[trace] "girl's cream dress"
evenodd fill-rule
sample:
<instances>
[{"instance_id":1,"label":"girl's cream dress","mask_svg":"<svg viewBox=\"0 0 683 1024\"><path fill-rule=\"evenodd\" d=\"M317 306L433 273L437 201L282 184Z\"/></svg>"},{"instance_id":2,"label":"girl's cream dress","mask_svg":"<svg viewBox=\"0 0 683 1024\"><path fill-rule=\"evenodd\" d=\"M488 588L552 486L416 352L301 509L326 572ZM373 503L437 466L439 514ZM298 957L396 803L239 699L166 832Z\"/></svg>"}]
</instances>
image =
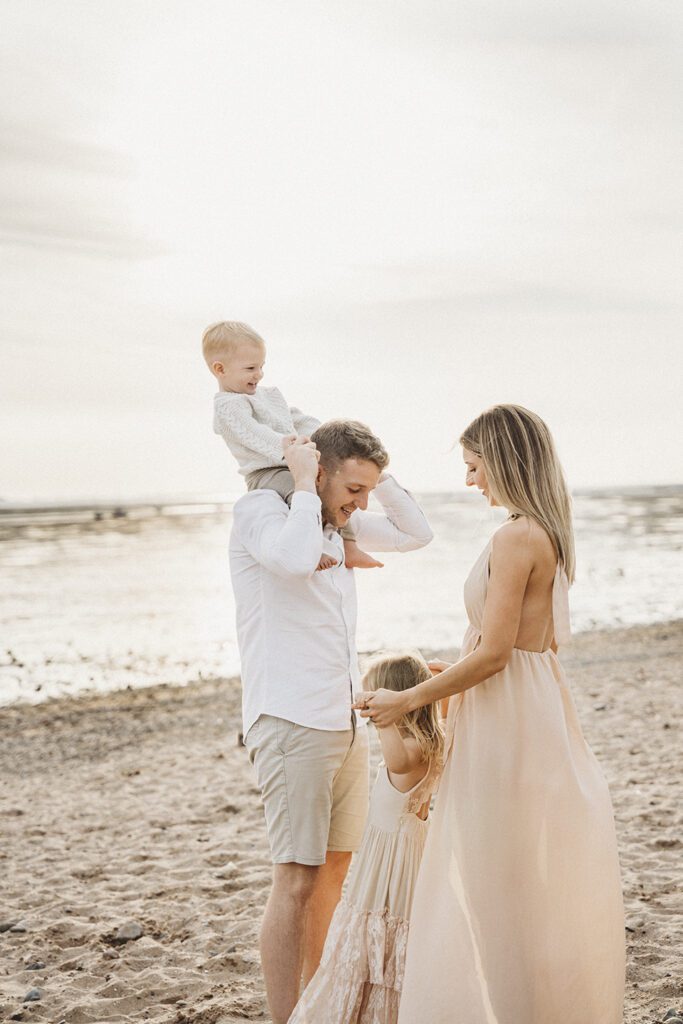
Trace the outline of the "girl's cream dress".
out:
<instances>
[{"instance_id":1,"label":"girl's cream dress","mask_svg":"<svg viewBox=\"0 0 683 1024\"><path fill-rule=\"evenodd\" d=\"M424 778L407 793L401 793L390 782L386 766L380 763L371 796L368 818L362 844L349 876L347 887L332 919L319 968L304 992L288 1024L396 1024L404 970L405 954L413 893L428 828L428 820L423 820L439 775L437 765L431 763Z\"/></svg>"}]
</instances>

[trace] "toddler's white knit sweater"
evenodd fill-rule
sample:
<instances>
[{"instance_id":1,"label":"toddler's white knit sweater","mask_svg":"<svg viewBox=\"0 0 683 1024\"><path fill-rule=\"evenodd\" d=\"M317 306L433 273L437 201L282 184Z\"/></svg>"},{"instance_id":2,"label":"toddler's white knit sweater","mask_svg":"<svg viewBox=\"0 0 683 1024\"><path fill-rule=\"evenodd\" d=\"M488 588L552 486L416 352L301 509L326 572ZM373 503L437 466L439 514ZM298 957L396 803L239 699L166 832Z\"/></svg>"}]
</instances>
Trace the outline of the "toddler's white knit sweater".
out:
<instances>
[{"instance_id":1,"label":"toddler's white knit sweater","mask_svg":"<svg viewBox=\"0 0 683 1024\"><path fill-rule=\"evenodd\" d=\"M239 465L239 471L244 477L255 470L286 465L281 444L283 437L290 434L309 435L320 425L320 421L287 404L283 394L275 387L263 387L259 386L253 395L219 391L214 398L214 431L222 436Z\"/></svg>"}]
</instances>

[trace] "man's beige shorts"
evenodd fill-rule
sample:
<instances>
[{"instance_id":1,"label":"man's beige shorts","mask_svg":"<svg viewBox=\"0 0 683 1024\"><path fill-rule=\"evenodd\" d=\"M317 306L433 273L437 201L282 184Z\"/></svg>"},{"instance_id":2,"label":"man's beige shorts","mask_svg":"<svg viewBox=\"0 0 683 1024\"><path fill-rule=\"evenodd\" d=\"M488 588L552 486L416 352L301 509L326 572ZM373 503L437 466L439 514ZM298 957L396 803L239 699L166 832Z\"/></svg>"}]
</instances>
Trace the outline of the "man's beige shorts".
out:
<instances>
[{"instance_id":1,"label":"man's beige shorts","mask_svg":"<svg viewBox=\"0 0 683 1024\"><path fill-rule=\"evenodd\" d=\"M367 727L337 731L320 730L302 726L278 717L261 715L245 737L245 745L254 766L264 806L272 863L324 864L327 850L355 852L359 848L368 811L369 777Z\"/></svg>"}]
</instances>

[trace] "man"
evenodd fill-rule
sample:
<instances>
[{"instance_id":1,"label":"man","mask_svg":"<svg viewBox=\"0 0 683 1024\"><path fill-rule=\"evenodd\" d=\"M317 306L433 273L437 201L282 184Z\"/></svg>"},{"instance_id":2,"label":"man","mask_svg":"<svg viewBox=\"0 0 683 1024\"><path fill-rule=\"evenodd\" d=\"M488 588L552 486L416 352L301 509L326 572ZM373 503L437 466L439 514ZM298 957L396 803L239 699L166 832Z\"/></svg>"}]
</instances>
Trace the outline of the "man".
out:
<instances>
[{"instance_id":1,"label":"man","mask_svg":"<svg viewBox=\"0 0 683 1024\"><path fill-rule=\"evenodd\" d=\"M285 1024L298 999L301 976L306 984L318 966L328 928L352 855L360 845L368 806L368 744L365 722L352 713L353 689L359 678L355 641L356 599L353 570L345 568L339 529L350 521L360 545L370 551L408 551L427 545L433 536L416 501L385 472L389 459L380 441L362 424L352 421L333 421L322 425L311 437L293 440L284 456L296 482L290 508L275 491L254 490L236 502L230 548L231 572L236 604L243 691L243 731L262 796L274 869L273 884L261 928L260 947L268 1000L274 1024ZM316 572L324 541L338 551L339 565ZM367 513L368 496L374 490L384 512Z\"/></svg>"}]
</instances>

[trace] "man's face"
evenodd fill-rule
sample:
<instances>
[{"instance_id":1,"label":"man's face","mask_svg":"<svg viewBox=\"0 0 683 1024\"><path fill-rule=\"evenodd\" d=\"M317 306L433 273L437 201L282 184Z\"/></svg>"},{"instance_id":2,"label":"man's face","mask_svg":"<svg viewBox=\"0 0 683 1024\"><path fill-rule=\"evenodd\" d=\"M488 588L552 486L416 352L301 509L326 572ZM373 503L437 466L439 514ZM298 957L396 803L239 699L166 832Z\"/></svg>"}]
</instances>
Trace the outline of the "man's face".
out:
<instances>
[{"instance_id":1,"label":"man's face","mask_svg":"<svg viewBox=\"0 0 683 1024\"><path fill-rule=\"evenodd\" d=\"M369 493L377 486L381 471L374 462L351 458L328 470L321 464L317 484L317 491L322 503L322 515L325 522L337 528L343 527L357 508L367 509Z\"/></svg>"}]
</instances>

